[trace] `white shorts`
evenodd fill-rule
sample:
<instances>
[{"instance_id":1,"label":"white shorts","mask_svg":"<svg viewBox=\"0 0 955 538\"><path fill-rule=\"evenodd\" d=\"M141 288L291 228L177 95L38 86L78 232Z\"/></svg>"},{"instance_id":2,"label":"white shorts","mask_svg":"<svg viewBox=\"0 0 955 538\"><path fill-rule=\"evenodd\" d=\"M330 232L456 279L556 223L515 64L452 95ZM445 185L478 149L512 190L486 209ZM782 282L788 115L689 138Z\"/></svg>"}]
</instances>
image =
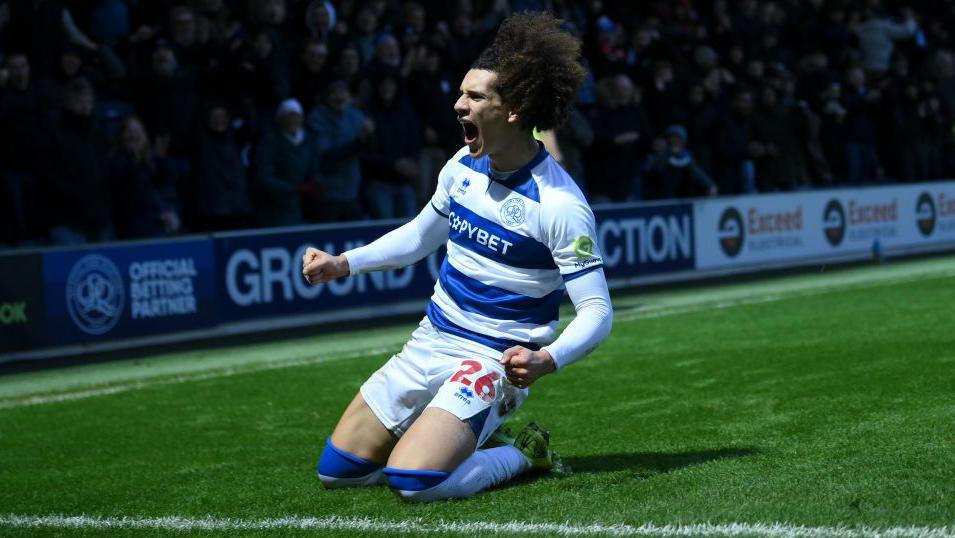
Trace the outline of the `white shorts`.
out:
<instances>
[{"instance_id":1,"label":"white shorts","mask_svg":"<svg viewBox=\"0 0 955 538\"><path fill-rule=\"evenodd\" d=\"M505 381L505 370L499 362L501 352L477 343L439 331L433 327L429 319L425 317L403 348L369 378L360 388L363 398L380 421L396 436L401 437L427 407L435 407L446 410L470 425L477 439L477 446L481 446L499 425L522 404L528 393L528 389L519 389Z\"/></svg>"}]
</instances>

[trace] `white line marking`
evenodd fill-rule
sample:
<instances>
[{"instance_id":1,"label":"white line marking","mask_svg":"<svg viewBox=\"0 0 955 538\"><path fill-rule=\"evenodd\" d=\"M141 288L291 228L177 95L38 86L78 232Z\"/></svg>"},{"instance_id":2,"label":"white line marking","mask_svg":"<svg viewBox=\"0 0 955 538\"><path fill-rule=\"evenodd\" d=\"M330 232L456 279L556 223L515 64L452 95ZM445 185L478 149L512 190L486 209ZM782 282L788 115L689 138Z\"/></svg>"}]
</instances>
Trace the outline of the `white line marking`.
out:
<instances>
[{"instance_id":1,"label":"white line marking","mask_svg":"<svg viewBox=\"0 0 955 538\"><path fill-rule=\"evenodd\" d=\"M87 529L149 529L169 531L235 531L284 529L303 530L344 530L374 532L479 534L498 533L575 536L605 535L614 536L654 536L673 537L696 536L731 537L754 536L774 538L953 538L955 529L948 527L900 527L882 528L860 527L813 527L774 523L770 524L754 523L659 525L650 523L638 526L619 524L574 525L569 523L485 522L446 521L428 522L421 519L394 521L369 518L355 518L337 517L321 518L293 516L273 519L245 520L226 518L191 518L172 516L153 518L101 518L90 516L29 516L9 514L0 516L0 526L20 528Z\"/></svg>"},{"instance_id":2,"label":"white line marking","mask_svg":"<svg viewBox=\"0 0 955 538\"><path fill-rule=\"evenodd\" d=\"M394 351L398 346L370 349L344 354L269 363L252 366L211 370L203 373L170 377L163 377L133 382L4 400L0 400L0 410L91 398L121 393L161 385L178 384L292 367L338 361ZM614 316L616 321L629 321L703 312L740 306L775 302L792 298L813 296L840 291L869 288L936 278L955 277L955 273L948 271L940 271L890 278L880 278L873 281L861 281L831 285L797 287L786 291L747 295L737 299L727 299L716 301L704 298L702 302L679 305L667 305L644 308Z\"/></svg>"},{"instance_id":3,"label":"white line marking","mask_svg":"<svg viewBox=\"0 0 955 538\"><path fill-rule=\"evenodd\" d=\"M395 351L396 347L379 347L345 354L267 363L251 366L214 370L196 374L170 377L99 387L95 388L0 401L0 410L104 396L136 390L154 386L186 383L286 368L332 362L342 360L358 358Z\"/></svg>"}]
</instances>

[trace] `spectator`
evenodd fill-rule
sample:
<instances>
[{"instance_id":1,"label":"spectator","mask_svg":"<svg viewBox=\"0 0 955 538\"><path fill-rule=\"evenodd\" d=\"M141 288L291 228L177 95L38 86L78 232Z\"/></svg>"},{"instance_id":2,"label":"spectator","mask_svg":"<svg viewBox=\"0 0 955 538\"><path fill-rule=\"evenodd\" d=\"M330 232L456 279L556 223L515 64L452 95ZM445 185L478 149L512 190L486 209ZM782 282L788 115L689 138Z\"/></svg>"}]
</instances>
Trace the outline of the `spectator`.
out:
<instances>
[{"instance_id":1,"label":"spectator","mask_svg":"<svg viewBox=\"0 0 955 538\"><path fill-rule=\"evenodd\" d=\"M328 48L323 42L316 40L308 40L305 45L300 55L296 68L292 73L292 94L301 102L306 104L310 107L315 105L322 94L330 76L330 68L327 61L328 57Z\"/></svg>"},{"instance_id":2,"label":"spectator","mask_svg":"<svg viewBox=\"0 0 955 538\"><path fill-rule=\"evenodd\" d=\"M241 95L253 103L257 127L264 132L270 125L276 106L291 95L291 89L288 68L278 53L274 34L269 30L264 29L255 33L244 55L239 68L241 73L238 77Z\"/></svg>"},{"instance_id":3,"label":"spectator","mask_svg":"<svg viewBox=\"0 0 955 538\"><path fill-rule=\"evenodd\" d=\"M752 136L756 144L761 145L764 149L763 154L755 160L756 168L756 182L759 192L789 191L801 188L809 183L803 157L801 139L805 138L805 127L796 111L781 102L775 88L769 84L761 89L759 111L754 117Z\"/></svg>"},{"instance_id":4,"label":"spectator","mask_svg":"<svg viewBox=\"0 0 955 538\"><path fill-rule=\"evenodd\" d=\"M595 134L587 117L576 106L570 110L567 120L564 125L556 129L555 135L560 152L560 163L586 195L587 191L587 176L584 161L584 155L594 142Z\"/></svg>"},{"instance_id":5,"label":"spectator","mask_svg":"<svg viewBox=\"0 0 955 538\"><path fill-rule=\"evenodd\" d=\"M665 130L665 139L654 140L654 152L648 160L645 174L644 191L645 199L665 199L715 195L719 192L716 183L695 161L692 154L687 148L687 131L682 125L672 125Z\"/></svg>"},{"instance_id":6,"label":"spectator","mask_svg":"<svg viewBox=\"0 0 955 538\"><path fill-rule=\"evenodd\" d=\"M937 173L938 163L935 139L943 121L938 97L926 98L922 96L918 84L914 81L908 81L903 87L901 99L894 108L893 132L900 166L898 178L904 181L923 181ZM932 98L935 102L934 111L930 103Z\"/></svg>"},{"instance_id":7,"label":"spectator","mask_svg":"<svg viewBox=\"0 0 955 538\"><path fill-rule=\"evenodd\" d=\"M949 124L955 123L955 56L951 51L938 51L933 59L933 69L932 71L937 90L943 107L945 121Z\"/></svg>"},{"instance_id":8,"label":"spectator","mask_svg":"<svg viewBox=\"0 0 955 538\"><path fill-rule=\"evenodd\" d=\"M288 12L286 0L254 0L251 4L254 16L250 27L266 33L270 36L274 61L286 67L290 62L291 57L290 51L297 49L287 41L291 36L287 19Z\"/></svg>"},{"instance_id":9,"label":"spectator","mask_svg":"<svg viewBox=\"0 0 955 538\"><path fill-rule=\"evenodd\" d=\"M418 160L420 154L419 133L420 127L416 116L402 94L397 76L389 75L381 78L376 84L374 98L369 108L370 119L377 128L370 136L362 154L362 167L373 217L381 218L411 218L417 211L417 194L415 188L420 182L420 171Z\"/></svg>"},{"instance_id":10,"label":"spectator","mask_svg":"<svg viewBox=\"0 0 955 538\"><path fill-rule=\"evenodd\" d=\"M77 244L90 241L103 241L113 239L115 235L112 224L112 194L104 172L108 143L94 118L95 96L92 86L87 80L80 78L72 81L66 86L63 96L63 107L60 115L44 135L48 146L43 151L47 157L40 163L44 165L41 198L51 241L57 245Z\"/></svg>"},{"instance_id":11,"label":"spectator","mask_svg":"<svg viewBox=\"0 0 955 538\"><path fill-rule=\"evenodd\" d=\"M642 138L652 138L652 130L641 108L634 104L636 92L629 77L622 74L602 79L598 84L598 103L591 115L590 119L595 135L589 158L591 165L588 182L588 187L594 202L623 201L640 198L640 192L638 168L647 152L640 152L640 142Z\"/></svg>"},{"instance_id":12,"label":"spectator","mask_svg":"<svg viewBox=\"0 0 955 538\"><path fill-rule=\"evenodd\" d=\"M712 98L702 85L696 84L688 89L686 102L685 127L688 134L688 148L693 155L696 162L705 170L713 170L713 156L712 145L710 141L714 139L714 133L720 112L718 106L714 103Z\"/></svg>"},{"instance_id":13,"label":"spectator","mask_svg":"<svg viewBox=\"0 0 955 538\"><path fill-rule=\"evenodd\" d=\"M876 139L877 130L875 116L882 99L881 89L867 87L865 72L859 67L850 67L846 72L846 81L844 90L841 94L841 104L845 111L845 131L848 184L856 185L873 180L883 175L877 152Z\"/></svg>"},{"instance_id":14,"label":"spectator","mask_svg":"<svg viewBox=\"0 0 955 538\"><path fill-rule=\"evenodd\" d=\"M805 128L802 143L802 151L805 157L806 170L812 186L831 186L834 181L830 163L827 159L822 144L822 120L819 114L812 110L805 101L797 101L796 106L797 113L801 116L801 121Z\"/></svg>"},{"instance_id":15,"label":"spectator","mask_svg":"<svg viewBox=\"0 0 955 538\"><path fill-rule=\"evenodd\" d=\"M355 20L355 33L352 43L359 54L360 64L364 66L371 60L375 52L376 33L378 25L378 19L373 9L367 7L360 10Z\"/></svg>"},{"instance_id":16,"label":"spectator","mask_svg":"<svg viewBox=\"0 0 955 538\"><path fill-rule=\"evenodd\" d=\"M822 24L821 35L822 46L827 56L831 59L841 59L845 52L853 49L853 36L848 23L848 16L845 7L839 4L834 4L822 13L826 19Z\"/></svg>"},{"instance_id":17,"label":"spectator","mask_svg":"<svg viewBox=\"0 0 955 538\"><path fill-rule=\"evenodd\" d=\"M438 173L450 155L461 147L461 128L453 112L453 107L458 95L458 80L442 66L441 51L435 47L419 47L419 53L414 55L413 71L408 81L410 88L410 99L422 128L421 169L421 184L417 189L419 195L430 196L437 184ZM419 202L424 202L424 198L419 198Z\"/></svg>"},{"instance_id":18,"label":"spectator","mask_svg":"<svg viewBox=\"0 0 955 538\"><path fill-rule=\"evenodd\" d=\"M122 0L98 0L93 5L89 15L89 24L90 38L94 41L109 46L116 46L129 35L131 22L130 6Z\"/></svg>"},{"instance_id":19,"label":"spectator","mask_svg":"<svg viewBox=\"0 0 955 538\"><path fill-rule=\"evenodd\" d=\"M151 70L139 79L136 95L136 108L140 111L147 128L158 136L168 136L171 141L169 156L182 159L187 158L194 144L199 107L199 98L197 74L194 68L181 65L172 47L167 42L160 42L153 50L151 57Z\"/></svg>"},{"instance_id":20,"label":"spectator","mask_svg":"<svg viewBox=\"0 0 955 538\"><path fill-rule=\"evenodd\" d=\"M308 128L316 136L322 156L321 168L325 197L320 213L322 221L356 220L365 217L358 200L362 181L359 158L361 141L374 131L375 126L359 109L352 105L352 99L346 82L338 80L330 84L325 101L310 112L308 119Z\"/></svg>"},{"instance_id":21,"label":"spectator","mask_svg":"<svg viewBox=\"0 0 955 538\"><path fill-rule=\"evenodd\" d=\"M950 51L944 50L937 52L933 60L934 69L932 70L941 108L941 115L945 127L950 130L955 126L955 57ZM938 141L939 165L939 172L937 177L955 177L955 145L951 136L940 136Z\"/></svg>"},{"instance_id":22,"label":"spectator","mask_svg":"<svg viewBox=\"0 0 955 538\"><path fill-rule=\"evenodd\" d=\"M832 83L829 88L820 95L821 120L820 125L820 141L825 156L832 165L834 174L843 179L848 169L845 142L845 120L847 112L842 103L842 86L838 83Z\"/></svg>"},{"instance_id":23,"label":"spectator","mask_svg":"<svg viewBox=\"0 0 955 538\"><path fill-rule=\"evenodd\" d=\"M207 61L205 44L200 37L197 26L197 17L195 11L189 6L181 5L171 9L169 13L169 45L182 65L195 69L204 67Z\"/></svg>"},{"instance_id":24,"label":"spectator","mask_svg":"<svg viewBox=\"0 0 955 538\"><path fill-rule=\"evenodd\" d=\"M797 94L798 98L805 101L811 106L818 110L823 94L830 89L832 84L838 82L837 77L829 68L829 61L827 56L820 52L814 52L800 59L797 75Z\"/></svg>"},{"instance_id":25,"label":"spectator","mask_svg":"<svg viewBox=\"0 0 955 538\"><path fill-rule=\"evenodd\" d=\"M659 132L674 120L674 111L680 108L680 93L676 88L672 66L669 62L661 61L654 66L653 76L646 92L645 100L647 104L646 110L652 128Z\"/></svg>"},{"instance_id":26,"label":"spectator","mask_svg":"<svg viewBox=\"0 0 955 538\"><path fill-rule=\"evenodd\" d=\"M386 75L395 74L399 74L402 78L406 78L410 69L410 64L402 65L402 60L401 53L398 41L395 37L389 34L380 34L376 40L374 57L369 61L366 67L365 72L368 78L373 81L377 81ZM372 97L375 91L372 89Z\"/></svg>"},{"instance_id":27,"label":"spectator","mask_svg":"<svg viewBox=\"0 0 955 538\"><path fill-rule=\"evenodd\" d=\"M56 116L65 89L77 79L87 79L96 95L95 117L85 119L94 140L113 138L124 116L136 114L151 134L171 142L165 162L175 165L185 229L222 229L249 225L248 187L243 187L250 160L241 149L253 139L276 141L275 107L293 95L309 112L308 130L320 146L318 180L330 186L325 201L311 193L302 218L328 220L363 218L358 194L385 192L383 188L361 189L360 154L369 174L388 147L381 143L396 126L363 118L393 113L371 82L394 77L421 129L401 142L419 148L417 202L424 203L440 167L460 145L460 128L451 112L460 80L503 16L512 11L546 9L557 12L584 43L582 62L590 77L576 100L579 108L564 127L550 132L564 166L599 201L638 199L641 195L640 177L657 132L669 125L684 125L694 162L713 176L725 194L787 189L807 185L856 184L879 179L926 180L955 175L955 64L951 6L912 5L898 10L882 1L850 2L751 0L663 3L497 0L436 3L417 0L180 0L173 2L118 0L0 0L0 96L0 211L6 223L0 243L30 243L69 220L77 228L82 218L45 222L46 212L28 209L31 199L57 205L59 195L44 199L63 170L36 153L62 147L60 137L77 143L75 114ZM74 240L98 239L110 235L91 221L95 203ZM415 150L406 148L386 158L413 158ZM372 203L375 214L405 213L405 209L383 209ZM739 91L744 85L760 91L747 100ZM594 143L587 147L587 123L593 123ZM199 103L220 102L209 116ZM70 156L90 166L90 152ZM73 123L62 137L53 124ZM332 80L345 81L341 90L328 91ZM31 196L30 176L43 188ZM80 181L97 177L88 167Z\"/></svg>"},{"instance_id":28,"label":"spectator","mask_svg":"<svg viewBox=\"0 0 955 538\"><path fill-rule=\"evenodd\" d=\"M3 50L16 50L25 53L38 74L52 73L55 67L58 55L69 43L93 51L99 47L78 28L70 11L58 0L9 0L0 5L0 34L4 38L0 42Z\"/></svg>"},{"instance_id":29,"label":"spectator","mask_svg":"<svg viewBox=\"0 0 955 538\"><path fill-rule=\"evenodd\" d=\"M404 50L409 51L418 46L423 44L421 41L422 37L426 35L426 14L424 6L417 2L413 1L404 2L401 9L401 23L397 30L397 35L401 40Z\"/></svg>"},{"instance_id":30,"label":"spectator","mask_svg":"<svg viewBox=\"0 0 955 538\"><path fill-rule=\"evenodd\" d=\"M122 121L108 170L113 199L114 225L117 237L121 239L130 239L160 237L178 232L180 228L179 212L175 189L176 181L176 168L166 159L169 143L168 137L158 137L155 144L151 144L143 123L135 116L129 116Z\"/></svg>"},{"instance_id":31,"label":"spectator","mask_svg":"<svg viewBox=\"0 0 955 538\"><path fill-rule=\"evenodd\" d=\"M865 69L875 72L884 72L888 69L896 41L912 38L915 34L918 28L911 8L904 8L904 21L900 23L895 23L885 16L878 7L868 7L863 12L861 20L851 25L852 32L857 36L862 54L862 61Z\"/></svg>"},{"instance_id":32,"label":"spectator","mask_svg":"<svg viewBox=\"0 0 955 538\"><path fill-rule=\"evenodd\" d=\"M737 89L734 95L731 108L721 118L714 133L716 139L714 160L716 167L719 192L725 194L750 194L756 191L754 160L765 156L765 146L752 138L753 93L748 88L742 87Z\"/></svg>"},{"instance_id":33,"label":"spectator","mask_svg":"<svg viewBox=\"0 0 955 538\"><path fill-rule=\"evenodd\" d=\"M41 132L46 110L32 80L29 61L23 53L14 53L7 57L0 72L0 219L2 234L0 244L13 245L22 244L29 240L36 240L39 232L37 218L36 174L38 162L44 157L39 148Z\"/></svg>"},{"instance_id":34,"label":"spectator","mask_svg":"<svg viewBox=\"0 0 955 538\"><path fill-rule=\"evenodd\" d=\"M121 61L108 49L104 47L94 53L78 46L72 45L65 48L60 56L58 64L52 76L48 73L46 79L41 81L46 93L57 93L70 81L79 77L87 79L99 90L101 96L114 97L124 94L122 86L125 82L126 76L126 70Z\"/></svg>"},{"instance_id":35,"label":"spectator","mask_svg":"<svg viewBox=\"0 0 955 538\"><path fill-rule=\"evenodd\" d=\"M450 29L446 23L438 23L437 29L444 44L450 56L450 67L454 73L465 73L471 62L475 60L486 43L486 38L475 30L473 22L468 13L460 12L454 15Z\"/></svg>"},{"instance_id":36,"label":"spectator","mask_svg":"<svg viewBox=\"0 0 955 538\"><path fill-rule=\"evenodd\" d=\"M344 81L349 92L354 96L361 96L364 89L362 88L363 76L361 58L357 48L353 46L345 46L339 53L334 73L335 79ZM364 99L359 99L359 102L364 102Z\"/></svg>"},{"instance_id":37,"label":"spectator","mask_svg":"<svg viewBox=\"0 0 955 538\"><path fill-rule=\"evenodd\" d=\"M308 30L308 34L311 40L318 41L331 46L337 45L337 35L335 31L337 24L337 14L334 6L329 0L312 0L306 9L306 26Z\"/></svg>"},{"instance_id":38,"label":"spectator","mask_svg":"<svg viewBox=\"0 0 955 538\"><path fill-rule=\"evenodd\" d=\"M242 163L241 148L232 124L232 118L229 110L224 103L212 103L207 110L205 127L199 138L199 144L194 166L197 187L192 206L197 217L196 229L203 231L219 231L245 228L251 224L252 205L248 187L246 166Z\"/></svg>"},{"instance_id":39,"label":"spectator","mask_svg":"<svg viewBox=\"0 0 955 538\"><path fill-rule=\"evenodd\" d=\"M303 128L304 111L296 99L288 99L279 105L276 115L276 127L269 130L256 152L257 182L256 186L259 224L265 226L286 226L305 223L305 214L313 215L317 197L321 195L320 191L318 151L315 138ZM303 205L307 206L303 212Z\"/></svg>"},{"instance_id":40,"label":"spectator","mask_svg":"<svg viewBox=\"0 0 955 538\"><path fill-rule=\"evenodd\" d=\"M623 27L607 16L602 16L596 19L596 41L592 56L594 69L598 76L610 76L624 73L627 67L628 60L632 63L636 63L641 60L639 52L633 50L630 59L624 47L625 34Z\"/></svg>"}]
</instances>

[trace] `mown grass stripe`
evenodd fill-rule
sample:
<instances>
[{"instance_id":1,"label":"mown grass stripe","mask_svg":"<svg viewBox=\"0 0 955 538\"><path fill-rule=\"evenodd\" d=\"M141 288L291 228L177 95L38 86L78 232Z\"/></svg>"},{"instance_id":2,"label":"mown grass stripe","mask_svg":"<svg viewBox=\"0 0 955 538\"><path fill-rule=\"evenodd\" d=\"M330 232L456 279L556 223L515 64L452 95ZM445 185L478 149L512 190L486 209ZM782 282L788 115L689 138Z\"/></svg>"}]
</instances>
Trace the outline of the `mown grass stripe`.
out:
<instances>
[{"instance_id":1,"label":"mown grass stripe","mask_svg":"<svg viewBox=\"0 0 955 538\"><path fill-rule=\"evenodd\" d=\"M187 375L159 378L46 394L36 395L0 401L0 410L84 399L111 395L154 386L186 383L279 369L323 363L362 357L394 351L394 347L381 347L348 353L251 365L239 368L228 368ZM876 278L871 281L863 280L841 285L820 285L812 287L798 287L765 293L745 295L741 297L714 301L704 293L697 297L697 304L665 305L618 314L614 321L621 322L697 313L741 306L769 303L795 298L815 296L855 289L885 286L930 279L952 277L955 273L944 271L940 272L924 272L906 276L895 276L888 278Z\"/></svg>"},{"instance_id":2,"label":"mown grass stripe","mask_svg":"<svg viewBox=\"0 0 955 538\"><path fill-rule=\"evenodd\" d=\"M394 351L394 347L381 347L336 355L321 356L313 358L274 362L238 368L229 368L187 375L169 377L104 386L80 390L32 396L4 401L0 401L0 410L90 398L115 394L156 386L187 383L280 369L324 363L376 355Z\"/></svg>"}]
</instances>

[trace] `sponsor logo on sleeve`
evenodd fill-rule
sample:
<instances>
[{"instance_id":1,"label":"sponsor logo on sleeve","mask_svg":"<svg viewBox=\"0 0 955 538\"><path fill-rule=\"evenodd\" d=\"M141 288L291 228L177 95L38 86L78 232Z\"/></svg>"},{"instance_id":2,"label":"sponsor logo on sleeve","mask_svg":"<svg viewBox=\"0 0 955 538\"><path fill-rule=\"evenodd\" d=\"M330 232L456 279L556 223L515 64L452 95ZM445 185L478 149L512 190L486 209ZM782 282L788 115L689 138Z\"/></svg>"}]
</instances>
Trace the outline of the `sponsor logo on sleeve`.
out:
<instances>
[{"instance_id":1,"label":"sponsor logo on sleeve","mask_svg":"<svg viewBox=\"0 0 955 538\"><path fill-rule=\"evenodd\" d=\"M582 235L575 240L573 244L574 250L577 260L574 264L574 268L583 268L595 264L602 263L602 258L594 254L595 247L595 243L593 239L586 235Z\"/></svg>"},{"instance_id":2,"label":"sponsor logo on sleeve","mask_svg":"<svg viewBox=\"0 0 955 538\"><path fill-rule=\"evenodd\" d=\"M574 240L574 248L576 256L580 259L593 258L594 242L589 236L583 235Z\"/></svg>"}]
</instances>

